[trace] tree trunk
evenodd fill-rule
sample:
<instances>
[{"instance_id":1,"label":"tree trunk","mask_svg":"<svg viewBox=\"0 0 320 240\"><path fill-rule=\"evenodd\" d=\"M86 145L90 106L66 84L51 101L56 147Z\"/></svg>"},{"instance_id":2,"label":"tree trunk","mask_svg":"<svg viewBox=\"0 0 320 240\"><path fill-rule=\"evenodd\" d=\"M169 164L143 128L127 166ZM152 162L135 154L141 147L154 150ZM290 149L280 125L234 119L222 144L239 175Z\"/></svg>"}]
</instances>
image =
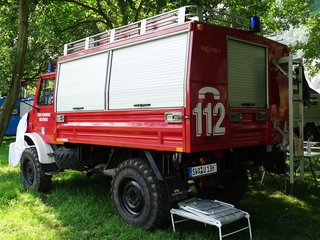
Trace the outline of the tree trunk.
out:
<instances>
[{"instance_id":1,"label":"tree trunk","mask_svg":"<svg viewBox=\"0 0 320 240\"><path fill-rule=\"evenodd\" d=\"M23 75L24 66L27 47L28 35L28 11L27 0L19 0L19 29L17 47L17 52L15 64L11 82L11 87L9 92L4 103L0 109L0 145L1 145L5 131L8 125L12 112L14 108L19 95L20 79L22 79Z\"/></svg>"}]
</instances>

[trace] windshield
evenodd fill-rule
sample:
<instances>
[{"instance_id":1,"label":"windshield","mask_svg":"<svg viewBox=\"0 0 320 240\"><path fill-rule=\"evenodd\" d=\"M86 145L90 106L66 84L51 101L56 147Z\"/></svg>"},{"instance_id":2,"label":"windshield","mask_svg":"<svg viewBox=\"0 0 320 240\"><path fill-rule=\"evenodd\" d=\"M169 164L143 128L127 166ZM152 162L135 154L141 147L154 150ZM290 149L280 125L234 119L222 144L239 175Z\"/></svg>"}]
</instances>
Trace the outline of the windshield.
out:
<instances>
[{"instance_id":1,"label":"windshield","mask_svg":"<svg viewBox=\"0 0 320 240\"><path fill-rule=\"evenodd\" d=\"M43 106L52 105L53 103L53 98L54 82L54 78L47 78L49 79L44 79L41 81L39 97L38 102L38 106Z\"/></svg>"}]
</instances>

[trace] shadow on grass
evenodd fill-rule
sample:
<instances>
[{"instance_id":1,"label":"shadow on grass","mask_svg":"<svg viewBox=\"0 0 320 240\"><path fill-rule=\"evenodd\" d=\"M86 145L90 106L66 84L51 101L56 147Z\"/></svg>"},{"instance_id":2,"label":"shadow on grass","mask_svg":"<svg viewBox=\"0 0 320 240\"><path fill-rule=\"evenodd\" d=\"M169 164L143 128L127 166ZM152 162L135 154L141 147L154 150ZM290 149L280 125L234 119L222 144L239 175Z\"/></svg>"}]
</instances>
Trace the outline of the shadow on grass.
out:
<instances>
[{"instance_id":1,"label":"shadow on grass","mask_svg":"<svg viewBox=\"0 0 320 240\"><path fill-rule=\"evenodd\" d=\"M239 208L243 208L250 212L253 230L261 239L268 239L263 236L267 235L271 239L320 239L320 232L316 226L320 223L320 216L314 212L319 212L320 208L319 203L320 189L313 187L308 191L308 182L300 182L293 186L291 194L286 194L273 188L266 187L260 191L255 183L251 185L248 192L243 200L239 204Z\"/></svg>"},{"instance_id":2,"label":"shadow on grass","mask_svg":"<svg viewBox=\"0 0 320 240\"><path fill-rule=\"evenodd\" d=\"M47 193L40 193L33 191L24 191L22 186L18 167L3 167L0 172L0 193L1 205L13 205L12 210L8 211L14 217L26 218L26 226L19 226L18 232L32 223L38 226L31 237L44 235L44 239L160 239L218 239L218 231L216 227L210 226L204 227L204 225L193 221L176 224L177 233L173 233L169 220L167 225L156 231L150 232L125 224L116 215L111 202L110 193L110 184L111 178L96 176L89 178L83 173L72 171L68 171L52 176L52 190ZM301 182L294 186L291 196L273 188L265 187L260 191L256 182L250 182L249 188L245 198L235 207L248 212L251 216L253 239L259 240L280 239L320 239L320 233L317 227L320 223L319 211L320 207L319 202L320 190L313 185L308 192L308 182ZM223 232L228 232L243 225L243 222L239 221L223 227ZM248 233L245 231L225 239L248 239ZM12 212L14 207L17 212ZM18 202L22 203L18 207ZM0 232L4 230L0 228Z\"/></svg>"},{"instance_id":3,"label":"shadow on grass","mask_svg":"<svg viewBox=\"0 0 320 240\"><path fill-rule=\"evenodd\" d=\"M54 208L61 223L62 228L68 228L66 232L62 233L61 238L70 237L70 232L78 233L72 236L95 238L113 237L117 239L134 239L143 233L150 237L138 237L141 239L150 239L151 234L166 234L171 239L217 239L218 233L217 228L211 226L206 228L202 224L190 221L176 225L178 233L172 233L170 222L156 233L149 233L143 230L135 228L124 223L116 217L110 198L110 178L100 177L88 178L81 173L75 172L70 172L55 176L53 180L53 189L49 194L42 197L42 201L47 205ZM320 239L320 232L316 226L320 224L320 217L317 213L320 211L319 200L319 189L313 187L307 192L308 183L300 183L294 187L291 195L285 194L272 188L258 189L255 183L251 183L245 197L236 207L248 212L251 216L251 221L254 239ZM228 232L242 226L243 222L240 221L223 227L223 232ZM231 237L230 239L247 239L249 234L245 231Z\"/></svg>"},{"instance_id":4,"label":"shadow on grass","mask_svg":"<svg viewBox=\"0 0 320 240\"><path fill-rule=\"evenodd\" d=\"M105 236L110 235L110 231L118 229L113 225L119 225L119 221L114 213L109 192L110 190L110 178L98 176L94 176L91 178L86 177L84 173L70 171L53 176L52 191L41 199L47 205L53 207L62 227L66 231L60 232L61 236L61 239L67 238L78 239L94 238L101 239ZM111 226L107 225L111 222Z\"/></svg>"},{"instance_id":5,"label":"shadow on grass","mask_svg":"<svg viewBox=\"0 0 320 240\"><path fill-rule=\"evenodd\" d=\"M0 159L0 216L4 220L0 220L0 238L7 235L1 235L9 231L10 239L132 239L136 240L151 239L198 239L217 239L218 233L217 228L209 226L204 228L203 224L192 221L176 224L177 233L173 233L170 223L155 232L148 232L142 229L131 226L122 222L116 215L111 202L110 193L110 178L95 176L91 178L87 178L84 173L69 171L53 176L52 189L49 193L40 193L33 191L25 191L22 186L18 167L8 167L6 157ZM243 200L235 206L250 213L253 233L253 239L259 240L282 239L288 239L292 240L299 239L320 239L320 231L318 227L320 223L319 206L320 189L312 185L308 192L309 176L306 176L306 182L300 182L294 187L291 195L285 194L280 190L267 186L260 191L256 182L251 182L247 193ZM0 147L0 156L7 154L9 144L15 138L7 138L5 143L7 147ZM244 224L240 221L223 227L223 231L227 232ZM225 239L249 239L246 231Z\"/></svg>"}]
</instances>

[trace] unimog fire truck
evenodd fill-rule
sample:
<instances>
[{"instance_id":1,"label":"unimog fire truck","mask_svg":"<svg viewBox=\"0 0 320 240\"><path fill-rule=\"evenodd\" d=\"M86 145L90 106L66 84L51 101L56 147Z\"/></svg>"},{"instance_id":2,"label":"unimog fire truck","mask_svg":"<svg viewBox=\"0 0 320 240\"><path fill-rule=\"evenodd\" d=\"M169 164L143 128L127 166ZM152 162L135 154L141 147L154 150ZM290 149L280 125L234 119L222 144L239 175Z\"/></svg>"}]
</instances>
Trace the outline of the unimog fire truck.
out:
<instances>
[{"instance_id":1,"label":"unimog fire truck","mask_svg":"<svg viewBox=\"0 0 320 240\"><path fill-rule=\"evenodd\" d=\"M167 221L170 204L187 198L191 195L219 200L234 204L241 200L247 189L248 182L247 171L248 166L258 166L264 161L283 157L280 144L283 139L277 128L281 128L288 119L288 79L291 75L293 62L289 54L290 50L287 46L264 37L257 33L260 27L250 26L250 19L243 19L201 7L187 6L64 45L64 55L58 58L56 71L44 74L39 79L32 109L20 122L21 130L17 135L17 143L22 143L23 152L14 151L20 164L23 185L27 189L31 188L46 192L50 187L52 175L68 169L83 171L89 176L96 174L111 176L111 196L116 213L127 223L152 229Z\"/></svg>"}]
</instances>

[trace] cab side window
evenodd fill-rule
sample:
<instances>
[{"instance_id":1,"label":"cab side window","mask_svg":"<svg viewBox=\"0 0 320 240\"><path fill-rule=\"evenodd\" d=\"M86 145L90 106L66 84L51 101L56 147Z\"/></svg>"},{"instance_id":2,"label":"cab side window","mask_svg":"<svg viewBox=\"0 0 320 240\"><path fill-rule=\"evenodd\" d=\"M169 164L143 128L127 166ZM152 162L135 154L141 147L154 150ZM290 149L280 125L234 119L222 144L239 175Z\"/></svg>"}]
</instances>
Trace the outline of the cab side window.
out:
<instances>
[{"instance_id":1,"label":"cab side window","mask_svg":"<svg viewBox=\"0 0 320 240\"><path fill-rule=\"evenodd\" d=\"M53 78L51 79L44 79L41 81L39 97L38 102L38 106L43 106L52 105L53 103L53 96L54 84L54 80Z\"/></svg>"}]
</instances>

